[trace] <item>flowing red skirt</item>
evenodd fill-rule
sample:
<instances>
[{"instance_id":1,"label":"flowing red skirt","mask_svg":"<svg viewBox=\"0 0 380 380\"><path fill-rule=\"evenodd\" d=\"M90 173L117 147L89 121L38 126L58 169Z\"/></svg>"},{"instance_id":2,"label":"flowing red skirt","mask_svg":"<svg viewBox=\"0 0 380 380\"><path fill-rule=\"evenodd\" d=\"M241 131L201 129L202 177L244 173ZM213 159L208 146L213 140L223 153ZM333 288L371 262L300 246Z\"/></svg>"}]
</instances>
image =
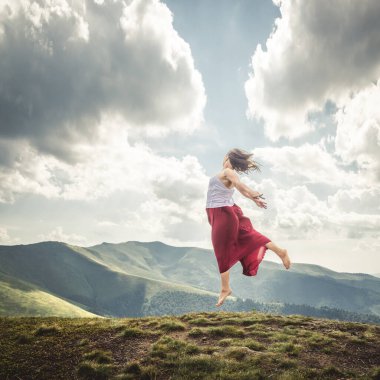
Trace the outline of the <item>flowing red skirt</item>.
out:
<instances>
[{"instance_id":1,"label":"flowing red skirt","mask_svg":"<svg viewBox=\"0 0 380 380\"><path fill-rule=\"evenodd\" d=\"M243 268L242 274L249 276L256 276L259 265L263 259L267 248L265 244L271 241L271 240L254 229L250 219L244 215L240 207L236 203L232 206L226 206L214 208L206 208L209 223L212 227L211 238L220 273L224 273L239 261Z\"/></svg>"}]
</instances>

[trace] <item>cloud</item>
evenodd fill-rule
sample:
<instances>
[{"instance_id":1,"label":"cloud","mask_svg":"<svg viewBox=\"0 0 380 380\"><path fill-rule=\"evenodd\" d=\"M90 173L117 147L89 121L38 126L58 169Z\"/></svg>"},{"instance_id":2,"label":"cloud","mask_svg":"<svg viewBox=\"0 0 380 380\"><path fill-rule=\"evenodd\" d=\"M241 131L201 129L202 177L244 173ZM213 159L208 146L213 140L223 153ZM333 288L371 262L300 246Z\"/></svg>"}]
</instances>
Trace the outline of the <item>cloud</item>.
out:
<instances>
[{"instance_id":1,"label":"cloud","mask_svg":"<svg viewBox=\"0 0 380 380\"><path fill-rule=\"evenodd\" d=\"M207 221L204 210L205 206L208 180L204 169L196 157L187 154L181 158L161 156L141 142L130 145L126 130L120 127L117 120L109 119L101 128L101 138L99 142L90 146L81 145L86 159L73 165L59 160L49 155L44 155L26 145L23 155L19 155L13 168L0 169L0 201L4 203L14 203L20 195L27 193L41 195L49 199L84 203L96 208L99 200L112 202L113 195L120 196L121 201L115 205L113 211L105 215L106 221L115 223L112 227L119 230L121 226L135 240L139 237L145 240L147 236L166 238L176 242L180 235L186 241L193 241L199 239L199 234L206 235L203 223ZM101 231L107 225L96 225Z\"/></svg>"},{"instance_id":2,"label":"cloud","mask_svg":"<svg viewBox=\"0 0 380 380\"><path fill-rule=\"evenodd\" d=\"M380 186L368 188L346 189L339 189L334 195L328 196L328 203L338 211L341 212L352 212L371 215L380 214Z\"/></svg>"},{"instance_id":3,"label":"cloud","mask_svg":"<svg viewBox=\"0 0 380 380\"><path fill-rule=\"evenodd\" d=\"M0 96L0 203L14 203L21 194L37 194L46 198L89 203L112 197L116 193L123 194L126 202L123 215L116 212L94 228L103 228L111 225L116 230L131 225L129 230L141 235L174 237L175 231L181 231L183 224L190 231L195 229L202 216L189 205L203 205L207 179L196 157L186 155L181 159L160 156L144 143L144 137L161 137L173 132L186 135L201 127L206 98L201 76L195 68L189 45L174 31L172 15L166 5L156 0L106 1L42 1L37 2L27 1L4 1L0 8ZM40 238L84 243L86 239L79 235L63 232L67 227L58 226L49 233L36 235Z\"/></svg>"},{"instance_id":4,"label":"cloud","mask_svg":"<svg viewBox=\"0 0 380 380\"><path fill-rule=\"evenodd\" d=\"M66 162L75 163L82 159L82 150L77 146L84 142L91 144L99 140L99 126L105 116L120 117L123 125L138 134L162 136L170 132L191 133L201 126L206 98L200 73L195 69L190 47L173 28L171 12L166 5L156 0L141 0L96 2L89 1L42 0L38 2L7 0L0 5L0 118L0 137L6 142L14 139L29 142L30 146L39 152L51 155ZM0 164L7 165L10 156L3 158Z\"/></svg>"},{"instance_id":5,"label":"cloud","mask_svg":"<svg viewBox=\"0 0 380 380\"><path fill-rule=\"evenodd\" d=\"M111 228L117 226L117 223L114 222L109 220L101 220L97 222L97 225L101 227L101 228L105 227L109 227Z\"/></svg>"},{"instance_id":6,"label":"cloud","mask_svg":"<svg viewBox=\"0 0 380 380\"><path fill-rule=\"evenodd\" d=\"M196 225L203 217L189 205L203 208L207 178L197 158L187 154L180 159L160 156L145 144L146 137L162 137L170 133L188 135L203 126L203 113L206 97L201 75L195 68L190 47L174 30L172 14L166 5L157 0L73 1L58 0L33 2L25 1L3 1L0 6L0 129L0 203L14 203L22 194L35 194L50 199L90 203L100 199L108 199L117 194L123 194L126 205L123 216L117 210L93 228L103 228L111 225L116 230L129 226L139 236L146 237L148 228L151 236L164 236L175 239L175 231L200 229ZM37 235L42 239L84 242L84 237L63 232L67 227L59 226L47 234ZM194 235L187 240L194 240Z\"/></svg>"},{"instance_id":7,"label":"cloud","mask_svg":"<svg viewBox=\"0 0 380 380\"><path fill-rule=\"evenodd\" d=\"M59 196L59 189L54 180L53 167L59 165L59 161L51 156L41 154L26 141L10 141L0 140L0 156L5 159L6 165L0 166L0 203L13 203L18 195L27 193L43 195L48 198Z\"/></svg>"},{"instance_id":8,"label":"cloud","mask_svg":"<svg viewBox=\"0 0 380 380\"><path fill-rule=\"evenodd\" d=\"M367 188L340 189L333 195L329 196L327 201L330 207L330 213L334 216L335 224L345 226L346 234L348 238L371 238L380 239L380 208L379 204L380 186L378 185Z\"/></svg>"},{"instance_id":9,"label":"cloud","mask_svg":"<svg viewBox=\"0 0 380 380\"><path fill-rule=\"evenodd\" d=\"M287 184L294 183L325 184L334 187L339 187L366 186L366 180L353 170L347 169L344 164L338 160L339 156L337 157L329 153L326 149L325 139L323 139L317 144L305 143L297 147L293 146L271 147L255 148L254 152L259 162L264 162L270 165L270 169L273 175L282 175Z\"/></svg>"},{"instance_id":10,"label":"cloud","mask_svg":"<svg viewBox=\"0 0 380 380\"><path fill-rule=\"evenodd\" d=\"M48 198L59 198L67 200L75 200L88 201L108 196L116 191L137 191L142 195L153 194L158 197L187 206L202 196L207 179L203 168L195 157L189 155L185 156L181 160L174 157L163 157L155 153L144 143L129 144L127 132L119 126L118 121L108 119L106 123L102 125L100 134L102 138L97 144L87 145L82 144L82 153L85 159L73 165L59 160L49 155L43 155L27 144L17 158L12 167L0 169L0 201L10 203L14 202L17 194L28 193L40 194Z\"/></svg>"},{"instance_id":11,"label":"cloud","mask_svg":"<svg viewBox=\"0 0 380 380\"><path fill-rule=\"evenodd\" d=\"M287 248L293 262L316 264L329 268L338 272L365 273L377 273L380 266L380 257L378 254L380 247L380 240L368 239L364 240L348 238L336 238L332 239L326 238L324 239L295 240L281 241L281 245ZM279 263L282 261L274 254L269 251L268 258Z\"/></svg>"},{"instance_id":12,"label":"cloud","mask_svg":"<svg viewBox=\"0 0 380 380\"><path fill-rule=\"evenodd\" d=\"M314 130L313 115L323 112L326 102L331 101L341 108L349 99L351 94L360 90L380 77L380 25L378 21L380 14L380 4L377 0L356 1L348 2L344 0L331 1L321 0L302 1L298 0L276 0L276 5L280 7L281 17L275 20L275 26L266 43L266 51L259 43L252 57L251 66L252 70L245 85L245 90L248 101L247 116L264 119L265 125L265 133L274 142L282 137L294 139Z\"/></svg>"},{"instance_id":13,"label":"cloud","mask_svg":"<svg viewBox=\"0 0 380 380\"><path fill-rule=\"evenodd\" d=\"M266 178L259 181L255 181L249 178L242 178L242 181L255 190L265 194L268 209L257 208L256 204L236 192L234 196L235 202L241 206L245 215L249 216L255 228L262 233L275 241L282 240L315 239L364 238L362 239L379 238L380 218L378 211L378 196L380 188L372 189L361 188L351 189L338 189L334 195L321 199L306 186L300 182L296 185L289 184L285 187L276 180Z\"/></svg>"},{"instance_id":14,"label":"cloud","mask_svg":"<svg viewBox=\"0 0 380 380\"><path fill-rule=\"evenodd\" d=\"M268 209L258 209L256 204L246 198L236 197L243 210L244 214L250 217L255 228L262 233L275 241L283 239L308 239L327 234L335 233L330 228L337 229L330 224L329 208L325 201L321 200L304 185L289 186L288 188L283 188L275 181L271 179L263 179L258 184L249 179L245 179L246 184L252 188L264 194Z\"/></svg>"},{"instance_id":15,"label":"cloud","mask_svg":"<svg viewBox=\"0 0 380 380\"><path fill-rule=\"evenodd\" d=\"M10 236L7 228L0 226L0 244L5 245L17 244L20 240L19 238L13 238Z\"/></svg>"},{"instance_id":16,"label":"cloud","mask_svg":"<svg viewBox=\"0 0 380 380\"><path fill-rule=\"evenodd\" d=\"M40 234L36 237L42 241L58 241L63 242L74 245L83 245L87 243L87 239L84 237L74 233L68 234L64 232L62 226L58 226L51 231L51 232L44 234Z\"/></svg>"},{"instance_id":17,"label":"cloud","mask_svg":"<svg viewBox=\"0 0 380 380\"><path fill-rule=\"evenodd\" d=\"M275 142L282 138L293 140L312 132L319 140L318 144L308 142L298 146L264 147L255 149L258 159L270 164L271 171L276 178L274 182L265 179L253 188L261 188L270 201L268 210L255 212L262 213L258 219L263 229L267 228L285 239L379 239L380 223L378 201L380 186L380 115L378 106L380 99L380 25L377 21L380 16L380 3L374 0L357 2L316 0L305 2L298 0L278 0L274 3L279 7L282 16L275 21L275 26L264 47L258 45L252 57L251 68L245 87L248 104L247 116L263 120L266 137ZM310 189L327 189L325 199L320 199Z\"/></svg>"},{"instance_id":18,"label":"cloud","mask_svg":"<svg viewBox=\"0 0 380 380\"><path fill-rule=\"evenodd\" d=\"M376 84L371 84L354 95L336 114L337 128L335 143L335 149L337 154L347 163L356 163L359 168L359 172L368 180L368 185L373 184L380 184L380 111L379 107L380 101L380 78Z\"/></svg>"}]
</instances>

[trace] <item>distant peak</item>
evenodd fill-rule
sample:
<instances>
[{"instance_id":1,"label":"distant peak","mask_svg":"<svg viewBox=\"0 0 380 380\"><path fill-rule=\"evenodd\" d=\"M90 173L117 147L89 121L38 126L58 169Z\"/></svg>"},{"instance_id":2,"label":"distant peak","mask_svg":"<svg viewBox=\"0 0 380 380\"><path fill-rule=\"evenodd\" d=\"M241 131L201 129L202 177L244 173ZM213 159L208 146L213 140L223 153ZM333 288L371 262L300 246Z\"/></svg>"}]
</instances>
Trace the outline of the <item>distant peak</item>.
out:
<instances>
[{"instance_id":1,"label":"distant peak","mask_svg":"<svg viewBox=\"0 0 380 380\"><path fill-rule=\"evenodd\" d=\"M67 246L67 243L59 241L49 240L51 241L45 241L34 243L32 244L38 245L36 244L43 245L62 245Z\"/></svg>"}]
</instances>

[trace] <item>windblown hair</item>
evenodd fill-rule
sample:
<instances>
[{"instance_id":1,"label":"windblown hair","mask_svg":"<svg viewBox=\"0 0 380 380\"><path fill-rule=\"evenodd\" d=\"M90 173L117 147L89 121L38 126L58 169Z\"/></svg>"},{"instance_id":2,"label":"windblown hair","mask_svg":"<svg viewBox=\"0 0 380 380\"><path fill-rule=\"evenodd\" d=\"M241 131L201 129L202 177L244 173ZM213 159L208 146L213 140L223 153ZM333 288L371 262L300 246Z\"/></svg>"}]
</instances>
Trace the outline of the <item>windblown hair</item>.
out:
<instances>
[{"instance_id":1,"label":"windblown hair","mask_svg":"<svg viewBox=\"0 0 380 380\"><path fill-rule=\"evenodd\" d=\"M252 159L253 153L249 153L243 150L236 148L230 150L227 154L229 158L231 164L234 170L238 172L247 174L251 171L257 170L257 171L261 172L261 171L258 165L262 165Z\"/></svg>"}]
</instances>

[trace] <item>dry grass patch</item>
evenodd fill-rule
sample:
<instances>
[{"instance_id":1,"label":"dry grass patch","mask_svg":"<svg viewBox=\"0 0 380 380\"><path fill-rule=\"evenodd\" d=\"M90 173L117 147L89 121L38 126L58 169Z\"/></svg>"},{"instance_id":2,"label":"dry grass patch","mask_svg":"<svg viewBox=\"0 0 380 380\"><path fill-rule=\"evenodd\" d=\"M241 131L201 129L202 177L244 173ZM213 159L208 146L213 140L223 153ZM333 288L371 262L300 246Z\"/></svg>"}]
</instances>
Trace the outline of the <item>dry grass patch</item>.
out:
<instances>
[{"instance_id":1,"label":"dry grass patch","mask_svg":"<svg viewBox=\"0 0 380 380\"><path fill-rule=\"evenodd\" d=\"M37 328L34 332L34 335L37 336L55 335L61 332L61 327L56 324L49 325L45 324L43 324Z\"/></svg>"},{"instance_id":2,"label":"dry grass patch","mask_svg":"<svg viewBox=\"0 0 380 380\"><path fill-rule=\"evenodd\" d=\"M127 327L123 329L119 335L120 336L126 338L131 338L148 336L154 335L149 331L145 331L140 328L136 327Z\"/></svg>"},{"instance_id":3,"label":"dry grass patch","mask_svg":"<svg viewBox=\"0 0 380 380\"><path fill-rule=\"evenodd\" d=\"M200 347L201 352L205 354L211 355L219 351L220 347L216 346L207 346L209 345Z\"/></svg>"},{"instance_id":4,"label":"dry grass patch","mask_svg":"<svg viewBox=\"0 0 380 380\"><path fill-rule=\"evenodd\" d=\"M225 339L220 339L218 342L219 346L228 347L226 346L231 346L234 342L235 340L231 338L223 338Z\"/></svg>"},{"instance_id":5,"label":"dry grass patch","mask_svg":"<svg viewBox=\"0 0 380 380\"><path fill-rule=\"evenodd\" d=\"M194 319L188 320L188 323L192 325L202 326L206 326L215 325L219 322L208 318L196 318Z\"/></svg>"},{"instance_id":6,"label":"dry grass patch","mask_svg":"<svg viewBox=\"0 0 380 380\"><path fill-rule=\"evenodd\" d=\"M191 328L187 335L190 337L197 338L195 337L205 336L207 334L203 329L197 328Z\"/></svg>"},{"instance_id":7,"label":"dry grass patch","mask_svg":"<svg viewBox=\"0 0 380 380\"><path fill-rule=\"evenodd\" d=\"M252 350L257 351L264 351L267 349L266 345L265 345L260 342L256 340L251 338L247 338L239 342L239 345L247 347Z\"/></svg>"},{"instance_id":8,"label":"dry grass patch","mask_svg":"<svg viewBox=\"0 0 380 380\"><path fill-rule=\"evenodd\" d=\"M231 347L227 347L227 348L223 354L226 358L229 358L234 359L240 361L246 359L246 357L251 355L255 353L253 351L247 347L237 346L229 346Z\"/></svg>"},{"instance_id":9,"label":"dry grass patch","mask_svg":"<svg viewBox=\"0 0 380 380\"><path fill-rule=\"evenodd\" d=\"M151 357L167 358L169 357L173 358L177 358L182 355L192 355L200 352L199 347L191 343L187 343L186 341L175 339L169 336L161 336L156 342L152 344L150 352Z\"/></svg>"},{"instance_id":10,"label":"dry grass patch","mask_svg":"<svg viewBox=\"0 0 380 380\"><path fill-rule=\"evenodd\" d=\"M162 323L157 327L161 330L167 333L167 332L178 331L182 331L186 330L186 326L184 323L175 321L169 321Z\"/></svg>"},{"instance_id":11,"label":"dry grass patch","mask_svg":"<svg viewBox=\"0 0 380 380\"><path fill-rule=\"evenodd\" d=\"M244 330L239 329L233 326L227 326L229 325L222 327L213 327L203 330L206 332L211 336L216 337L242 337L246 336Z\"/></svg>"},{"instance_id":12,"label":"dry grass patch","mask_svg":"<svg viewBox=\"0 0 380 380\"><path fill-rule=\"evenodd\" d=\"M334 343L335 339L333 339L323 334L317 332L313 332L311 336L308 337L303 340L303 343L307 344L312 347L316 347L321 348Z\"/></svg>"},{"instance_id":13,"label":"dry grass patch","mask_svg":"<svg viewBox=\"0 0 380 380\"><path fill-rule=\"evenodd\" d=\"M111 364L100 364L96 362L90 361L84 361L79 364L77 370L77 374L80 379L97 380L104 380L109 379L114 368Z\"/></svg>"},{"instance_id":14,"label":"dry grass patch","mask_svg":"<svg viewBox=\"0 0 380 380\"><path fill-rule=\"evenodd\" d=\"M303 348L303 346L298 344L294 344L289 342L275 342L277 343L273 343L268 347L268 351L277 352L287 353L288 355L295 356L299 356L300 353Z\"/></svg>"},{"instance_id":15,"label":"dry grass patch","mask_svg":"<svg viewBox=\"0 0 380 380\"><path fill-rule=\"evenodd\" d=\"M113 361L112 358L112 354L110 351L106 351L97 349L90 352L84 354L83 357L84 360L91 360L101 364L111 363Z\"/></svg>"}]
</instances>

